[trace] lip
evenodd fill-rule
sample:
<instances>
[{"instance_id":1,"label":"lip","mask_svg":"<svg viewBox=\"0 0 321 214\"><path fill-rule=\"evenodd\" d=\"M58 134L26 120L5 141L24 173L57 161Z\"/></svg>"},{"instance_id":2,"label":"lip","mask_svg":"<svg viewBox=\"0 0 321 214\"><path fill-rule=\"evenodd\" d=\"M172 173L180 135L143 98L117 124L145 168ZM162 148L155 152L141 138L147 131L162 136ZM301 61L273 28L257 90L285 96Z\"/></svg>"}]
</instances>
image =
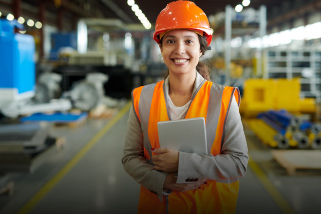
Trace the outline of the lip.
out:
<instances>
[{"instance_id":1,"label":"lip","mask_svg":"<svg viewBox=\"0 0 321 214\"><path fill-rule=\"evenodd\" d=\"M190 59L184 58L174 58L172 59L171 59L175 65L185 65L189 60Z\"/></svg>"}]
</instances>

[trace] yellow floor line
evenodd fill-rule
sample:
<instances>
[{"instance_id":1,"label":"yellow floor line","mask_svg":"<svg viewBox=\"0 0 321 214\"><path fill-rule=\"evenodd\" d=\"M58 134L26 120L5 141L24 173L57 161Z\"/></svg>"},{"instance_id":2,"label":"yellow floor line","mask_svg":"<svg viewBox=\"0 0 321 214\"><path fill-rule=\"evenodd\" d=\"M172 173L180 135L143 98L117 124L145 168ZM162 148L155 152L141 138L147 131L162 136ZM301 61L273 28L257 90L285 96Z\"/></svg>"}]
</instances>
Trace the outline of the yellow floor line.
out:
<instances>
[{"instance_id":1,"label":"yellow floor line","mask_svg":"<svg viewBox=\"0 0 321 214\"><path fill-rule=\"evenodd\" d=\"M68 163L46 184L19 210L18 214L23 214L30 213L33 208L41 201L43 197L45 197L58 182L76 165L79 161L95 144L98 140L106 134L106 132L110 130L118 121L118 120L122 118L126 112L130 109L131 105L131 101L126 104L126 105L111 121L107 123L105 127L96 134Z\"/></svg>"},{"instance_id":2,"label":"yellow floor line","mask_svg":"<svg viewBox=\"0 0 321 214\"><path fill-rule=\"evenodd\" d=\"M296 213L290 205L278 191L268 178L255 161L250 158L248 164L259 179L267 191L272 197L279 207L282 209L283 213L289 214L292 213Z\"/></svg>"}]
</instances>

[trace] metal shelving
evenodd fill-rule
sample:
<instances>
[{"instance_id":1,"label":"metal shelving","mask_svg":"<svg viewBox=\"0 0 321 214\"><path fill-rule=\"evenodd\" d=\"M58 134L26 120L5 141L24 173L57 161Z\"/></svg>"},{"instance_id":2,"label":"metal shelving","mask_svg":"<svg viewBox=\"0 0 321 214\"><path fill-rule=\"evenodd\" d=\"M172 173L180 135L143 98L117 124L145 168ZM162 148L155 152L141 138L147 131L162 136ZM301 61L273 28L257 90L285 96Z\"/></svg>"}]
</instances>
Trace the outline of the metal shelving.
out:
<instances>
[{"instance_id":1,"label":"metal shelving","mask_svg":"<svg viewBox=\"0 0 321 214\"><path fill-rule=\"evenodd\" d=\"M301 86L301 91L300 95L302 98L311 97L316 98L317 102L321 102L321 50L280 50L268 49L266 57L266 72L264 76L266 78L285 78L289 79L296 78L300 78Z\"/></svg>"}]
</instances>

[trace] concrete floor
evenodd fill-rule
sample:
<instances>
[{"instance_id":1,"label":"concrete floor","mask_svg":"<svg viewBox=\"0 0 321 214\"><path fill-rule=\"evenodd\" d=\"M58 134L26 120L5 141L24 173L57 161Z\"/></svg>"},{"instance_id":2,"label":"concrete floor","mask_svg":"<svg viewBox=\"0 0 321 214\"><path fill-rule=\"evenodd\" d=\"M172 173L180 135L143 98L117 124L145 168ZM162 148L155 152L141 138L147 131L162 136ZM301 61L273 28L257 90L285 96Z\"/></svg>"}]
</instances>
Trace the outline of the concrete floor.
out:
<instances>
[{"instance_id":1,"label":"concrete floor","mask_svg":"<svg viewBox=\"0 0 321 214\"><path fill-rule=\"evenodd\" d=\"M128 112L90 148L84 152L82 157L76 161L71 169L62 173L61 169L99 133L112 119L90 119L83 125L73 129L65 127L52 128L52 136L64 136L67 140L64 149L56 154L34 172L30 174L23 174L19 173L11 174L11 178L15 183L15 192L11 197L0 197L0 213L31 213L35 214L94 213L136 213L139 194L139 186L129 175L124 172L121 162L123 144L127 125ZM302 170L293 176L287 176L285 170L273 159L269 148L265 146L256 138L252 132L245 127L250 156L252 161L245 176L240 181L240 189L237 209L237 213L317 213L321 213L321 170ZM39 190L43 191L43 195L34 197ZM52 178L57 178L57 174L63 176L53 181ZM48 188L48 182L53 185ZM34 203L30 202L33 197Z\"/></svg>"}]
</instances>

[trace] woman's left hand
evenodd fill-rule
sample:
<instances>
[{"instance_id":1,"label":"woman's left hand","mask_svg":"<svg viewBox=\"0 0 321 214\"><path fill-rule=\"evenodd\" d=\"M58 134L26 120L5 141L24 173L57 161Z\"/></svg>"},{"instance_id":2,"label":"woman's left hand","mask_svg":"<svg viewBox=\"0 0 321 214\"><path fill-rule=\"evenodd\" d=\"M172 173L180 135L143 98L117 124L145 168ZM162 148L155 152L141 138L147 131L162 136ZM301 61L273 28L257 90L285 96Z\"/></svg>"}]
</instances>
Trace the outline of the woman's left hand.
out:
<instances>
[{"instance_id":1,"label":"woman's left hand","mask_svg":"<svg viewBox=\"0 0 321 214\"><path fill-rule=\"evenodd\" d=\"M165 172L169 173L173 172L177 172L178 170L179 152L175 150L159 148L152 150L156 154L152 156L152 160L155 166L154 169Z\"/></svg>"}]
</instances>

